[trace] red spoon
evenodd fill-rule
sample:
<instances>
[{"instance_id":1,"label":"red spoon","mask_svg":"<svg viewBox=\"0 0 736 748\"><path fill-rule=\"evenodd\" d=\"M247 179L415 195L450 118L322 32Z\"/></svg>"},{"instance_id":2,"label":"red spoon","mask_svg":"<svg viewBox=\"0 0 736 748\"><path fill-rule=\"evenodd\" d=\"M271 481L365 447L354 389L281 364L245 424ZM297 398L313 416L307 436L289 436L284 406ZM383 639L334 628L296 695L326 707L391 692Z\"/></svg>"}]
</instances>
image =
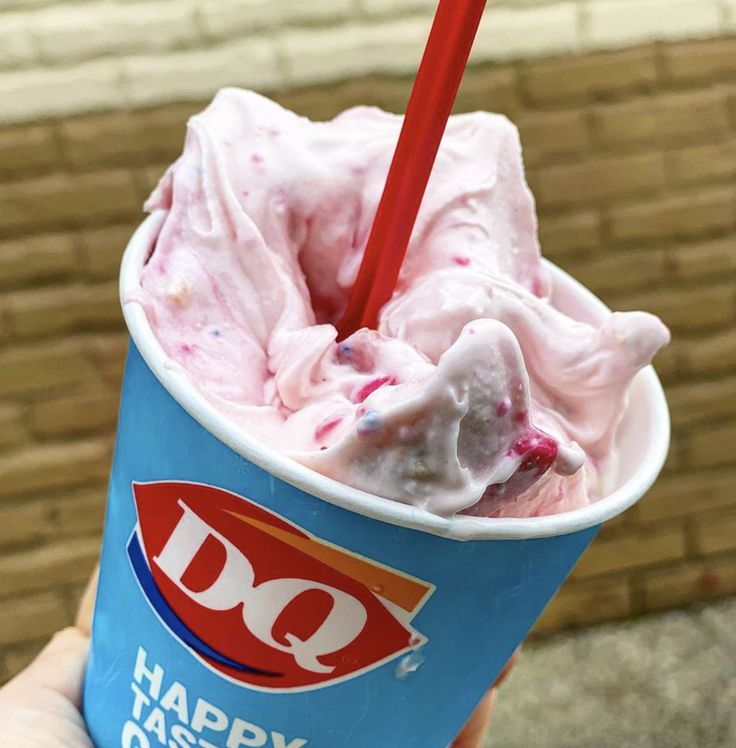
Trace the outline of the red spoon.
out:
<instances>
[{"instance_id":1,"label":"red spoon","mask_svg":"<svg viewBox=\"0 0 736 748\"><path fill-rule=\"evenodd\" d=\"M406 115L360 268L343 317L337 325L339 338L343 339L362 327L376 328L380 309L393 295L415 222L444 132L447 124L487 0L441 0L434 21L409 102Z\"/></svg>"}]
</instances>

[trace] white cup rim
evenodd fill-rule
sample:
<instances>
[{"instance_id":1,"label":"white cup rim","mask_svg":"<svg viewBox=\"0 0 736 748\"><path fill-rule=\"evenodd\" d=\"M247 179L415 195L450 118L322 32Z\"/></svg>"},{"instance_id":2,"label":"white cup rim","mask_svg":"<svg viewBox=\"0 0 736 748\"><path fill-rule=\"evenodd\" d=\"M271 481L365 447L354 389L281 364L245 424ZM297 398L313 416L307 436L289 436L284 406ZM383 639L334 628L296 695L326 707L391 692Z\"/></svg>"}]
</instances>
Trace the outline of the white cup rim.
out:
<instances>
[{"instance_id":1,"label":"white cup rim","mask_svg":"<svg viewBox=\"0 0 736 748\"><path fill-rule=\"evenodd\" d=\"M151 329L146 314L131 292L140 287L140 274L154 240L161 228L166 212L156 211L144 220L132 236L123 256L120 278L120 294L124 317L132 340L152 372L167 391L198 423L238 454L280 479L324 501L377 520L457 540L528 539L564 535L596 526L618 515L634 504L652 486L664 463L669 449L670 429L669 411L661 384L653 368L649 365L636 376L641 379L639 408L647 407L652 431L637 470L611 494L586 507L554 515L530 518L486 518L457 515L450 518L441 517L421 509L355 489L323 476L276 452L240 430L215 409L179 367L166 366L168 359ZM589 309L598 314L610 311L599 299L552 263L548 263L556 283L570 284Z\"/></svg>"}]
</instances>

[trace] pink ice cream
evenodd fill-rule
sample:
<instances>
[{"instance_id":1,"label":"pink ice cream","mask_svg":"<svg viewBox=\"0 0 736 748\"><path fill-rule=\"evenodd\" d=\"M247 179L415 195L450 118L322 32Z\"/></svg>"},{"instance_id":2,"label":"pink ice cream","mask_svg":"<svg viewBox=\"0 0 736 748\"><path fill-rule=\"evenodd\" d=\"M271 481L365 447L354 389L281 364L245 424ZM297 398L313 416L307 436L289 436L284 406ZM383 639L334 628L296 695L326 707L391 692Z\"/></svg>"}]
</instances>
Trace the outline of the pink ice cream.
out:
<instances>
[{"instance_id":1,"label":"pink ice cream","mask_svg":"<svg viewBox=\"0 0 736 748\"><path fill-rule=\"evenodd\" d=\"M334 324L340 318L359 265L401 125L401 118L372 108L352 108L329 123L313 123L254 93L231 89L220 92L209 108L190 121L185 149L148 201L147 209L168 211L163 227L133 300L140 302L165 353L182 367L213 406L251 435L314 470L348 485L443 515L459 513L514 517L540 516L584 506L600 497L615 463L614 437L632 378L670 338L662 322L646 313L614 313L599 328L573 320L549 304L549 274L541 261L533 198L525 182L518 131L504 116L481 113L458 115L450 120L393 299L382 310L378 331L362 330L338 344Z\"/></svg>"}]
</instances>

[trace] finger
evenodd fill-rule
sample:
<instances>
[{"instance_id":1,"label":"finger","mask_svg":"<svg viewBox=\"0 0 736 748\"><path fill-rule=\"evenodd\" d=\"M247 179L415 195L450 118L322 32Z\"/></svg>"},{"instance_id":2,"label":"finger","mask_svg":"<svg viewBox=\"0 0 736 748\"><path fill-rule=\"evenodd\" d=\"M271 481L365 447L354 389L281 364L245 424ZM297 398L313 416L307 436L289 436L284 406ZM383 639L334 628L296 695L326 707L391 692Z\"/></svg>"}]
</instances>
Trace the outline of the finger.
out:
<instances>
[{"instance_id":1,"label":"finger","mask_svg":"<svg viewBox=\"0 0 736 748\"><path fill-rule=\"evenodd\" d=\"M61 695L78 708L81 704L81 694L89 647L89 637L75 627L69 627L57 633L31 664L6 686L10 690L21 690L26 693L37 693L42 694L47 690L51 690Z\"/></svg>"},{"instance_id":2,"label":"finger","mask_svg":"<svg viewBox=\"0 0 736 748\"><path fill-rule=\"evenodd\" d=\"M466 724L460 734L452 744L451 748L480 748L490 723L495 708L497 697L497 690L494 688L488 692Z\"/></svg>"},{"instance_id":3,"label":"finger","mask_svg":"<svg viewBox=\"0 0 736 748\"><path fill-rule=\"evenodd\" d=\"M514 652L495 681L492 687L471 717L454 743L451 748L475 748L482 744L483 736L487 731L494 711L497 698L497 688L506 678L517 662L521 648L520 646Z\"/></svg>"},{"instance_id":4,"label":"finger","mask_svg":"<svg viewBox=\"0 0 736 748\"><path fill-rule=\"evenodd\" d=\"M89 637L96 596L99 574L99 564L95 569L89 581L81 599L79 608L77 613L75 625Z\"/></svg>"},{"instance_id":5,"label":"finger","mask_svg":"<svg viewBox=\"0 0 736 748\"><path fill-rule=\"evenodd\" d=\"M517 662L521 651L521 647L518 647L514 652L493 684L493 688L500 686L505 680Z\"/></svg>"}]
</instances>

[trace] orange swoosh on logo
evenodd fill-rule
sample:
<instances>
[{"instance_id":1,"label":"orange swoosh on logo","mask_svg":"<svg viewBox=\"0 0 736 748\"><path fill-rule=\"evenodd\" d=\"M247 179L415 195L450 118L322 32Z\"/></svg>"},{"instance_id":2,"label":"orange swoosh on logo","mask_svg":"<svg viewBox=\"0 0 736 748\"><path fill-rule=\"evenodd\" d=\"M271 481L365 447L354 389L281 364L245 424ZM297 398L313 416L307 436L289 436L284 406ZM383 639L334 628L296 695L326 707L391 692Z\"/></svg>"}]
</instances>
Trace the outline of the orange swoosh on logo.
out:
<instances>
[{"instance_id":1,"label":"orange swoosh on logo","mask_svg":"<svg viewBox=\"0 0 736 748\"><path fill-rule=\"evenodd\" d=\"M225 509L230 515L293 547L305 554L322 562L361 583L382 597L394 603L404 610L411 613L420 605L433 586L404 575L399 572L382 567L350 552L310 538L305 538L269 524Z\"/></svg>"}]
</instances>

